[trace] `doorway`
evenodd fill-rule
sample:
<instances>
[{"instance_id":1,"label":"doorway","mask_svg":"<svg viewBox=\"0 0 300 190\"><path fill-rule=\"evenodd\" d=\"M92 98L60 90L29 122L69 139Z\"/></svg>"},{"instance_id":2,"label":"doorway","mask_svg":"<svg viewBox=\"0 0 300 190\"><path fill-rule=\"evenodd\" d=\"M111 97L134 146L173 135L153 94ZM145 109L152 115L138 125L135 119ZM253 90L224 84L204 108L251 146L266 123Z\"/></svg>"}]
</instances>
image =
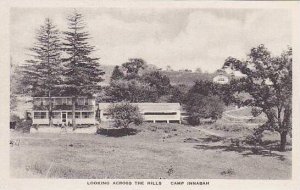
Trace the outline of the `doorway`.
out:
<instances>
[{"instance_id":1,"label":"doorway","mask_svg":"<svg viewBox=\"0 0 300 190\"><path fill-rule=\"evenodd\" d=\"M63 112L62 115L62 123L66 123L66 119L67 115L66 112Z\"/></svg>"}]
</instances>

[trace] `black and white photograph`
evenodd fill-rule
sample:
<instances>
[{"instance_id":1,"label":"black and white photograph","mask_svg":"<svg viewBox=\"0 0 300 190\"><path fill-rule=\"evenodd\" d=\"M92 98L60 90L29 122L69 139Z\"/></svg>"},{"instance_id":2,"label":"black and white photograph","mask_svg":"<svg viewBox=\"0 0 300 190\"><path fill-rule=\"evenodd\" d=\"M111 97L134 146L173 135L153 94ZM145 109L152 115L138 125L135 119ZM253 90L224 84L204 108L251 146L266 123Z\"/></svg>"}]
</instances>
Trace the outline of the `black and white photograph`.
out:
<instances>
[{"instance_id":1,"label":"black and white photograph","mask_svg":"<svg viewBox=\"0 0 300 190\"><path fill-rule=\"evenodd\" d=\"M9 91L9 126L8 133L9 179L86 179L87 185L111 185L111 180L125 179L113 183L126 186L135 185L131 180L154 179L146 184L159 186L164 180L171 180L170 186L190 185L196 188L214 185L210 180L279 180L289 181L293 179L295 142L294 130L300 123L294 123L295 76L294 63L294 14L292 6L269 8L265 6L248 7L158 6L97 6L83 7L69 4L68 6L17 6L9 8Z\"/></svg>"}]
</instances>

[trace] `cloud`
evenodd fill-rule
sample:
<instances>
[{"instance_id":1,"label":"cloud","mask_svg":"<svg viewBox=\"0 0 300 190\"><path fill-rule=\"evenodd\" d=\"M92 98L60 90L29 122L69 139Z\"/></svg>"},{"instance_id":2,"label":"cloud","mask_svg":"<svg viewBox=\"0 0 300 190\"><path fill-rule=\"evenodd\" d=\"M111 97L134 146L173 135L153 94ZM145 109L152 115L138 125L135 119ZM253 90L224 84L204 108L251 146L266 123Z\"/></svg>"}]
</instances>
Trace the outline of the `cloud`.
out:
<instances>
[{"instance_id":1,"label":"cloud","mask_svg":"<svg viewBox=\"0 0 300 190\"><path fill-rule=\"evenodd\" d=\"M245 58L251 47L264 43L270 50L276 54L280 53L287 45L291 44L291 18L288 12L281 10L265 10L239 11L237 14L234 10L222 10L222 14L215 14L221 11L215 10L208 11L200 10L191 10L181 15L179 10L173 11L154 10L148 11L138 10L124 10L112 11L84 12L87 14L86 21L90 33L92 38L90 42L98 48L94 55L101 57L101 63L113 65L124 63L128 58L137 57L143 58L149 63L164 68L168 65L176 69L181 69L185 68L194 69L199 67L203 70L212 72L221 67L225 59L229 56L233 56L239 58ZM32 34L33 28L37 28L46 14L44 10L24 14L12 24L12 40L13 52L21 54L24 53L24 47L32 44L33 35ZM63 30L66 26L65 21L65 11L61 10L48 12ZM226 11L231 16L226 17Z\"/></svg>"}]
</instances>

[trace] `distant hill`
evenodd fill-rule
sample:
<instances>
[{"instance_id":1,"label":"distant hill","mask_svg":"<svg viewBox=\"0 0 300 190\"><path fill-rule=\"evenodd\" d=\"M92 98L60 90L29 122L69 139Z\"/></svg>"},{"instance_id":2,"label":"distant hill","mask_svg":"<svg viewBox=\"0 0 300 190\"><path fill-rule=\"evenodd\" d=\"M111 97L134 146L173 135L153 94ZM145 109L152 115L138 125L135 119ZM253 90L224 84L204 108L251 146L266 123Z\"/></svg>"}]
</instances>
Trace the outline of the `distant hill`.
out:
<instances>
[{"instance_id":1,"label":"distant hill","mask_svg":"<svg viewBox=\"0 0 300 190\"><path fill-rule=\"evenodd\" d=\"M206 73L191 72L183 71L160 71L164 74L169 77L170 80L172 85L184 84L188 86L192 86L196 80L208 80L212 81L212 80L215 75L216 74Z\"/></svg>"},{"instance_id":2,"label":"distant hill","mask_svg":"<svg viewBox=\"0 0 300 190\"><path fill-rule=\"evenodd\" d=\"M208 80L212 81L213 77L217 75L214 73L202 73L198 72L180 71L168 71L157 69L157 71L158 70L163 74L169 77L170 80L172 85L185 84L183 85L192 86L194 83L194 81L201 80ZM105 73L104 77L103 78L105 79L102 84L104 85L108 85L110 80L110 77L113 71L114 67L115 66L107 65L101 65L101 67ZM153 69L151 70L156 70L156 69L151 67Z\"/></svg>"},{"instance_id":3,"label":"distant hill","mask_svg":"<svg viewBox=\"0 0 300 190\"><path fill-rule=\"evenodd\" d=\"M216 73L202 73L198 72L182 71L172 71L160 70L160 69L153 66L146 69L149 70L158 70L163 74L169 77L170 80L172 85L185 84L183 85L192 86L194 83L194 81L201 80L212 80L215 75L216 77ZM103 77L104 81L102 83L103 87L109 85L111 75L115 66L111 65L101 65L100 67L105 73ZM18 74L20 68L16 65L12 65L11 70L11 84L12 90L16 90L17 84L16 86L16 81L20 80L20 76Z\"/></svg>"}]
</instances>

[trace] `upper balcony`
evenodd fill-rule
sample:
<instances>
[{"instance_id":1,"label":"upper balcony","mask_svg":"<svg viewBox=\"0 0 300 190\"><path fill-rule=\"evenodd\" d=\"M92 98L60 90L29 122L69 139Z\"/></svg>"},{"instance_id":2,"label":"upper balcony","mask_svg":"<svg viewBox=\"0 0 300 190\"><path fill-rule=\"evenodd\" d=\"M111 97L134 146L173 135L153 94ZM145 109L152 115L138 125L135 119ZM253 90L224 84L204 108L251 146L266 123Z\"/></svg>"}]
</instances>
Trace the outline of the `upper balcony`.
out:
<instances>
[{"instance_id":1,"label":"upper balcony","mask_svg":"<svg viewBox=\"0 0 300 190\"><path fill-rule=\"evenodd\" d=\"M52 102L52 109L55 110L72 110L72 98L70 97L53 97L51 98ZM78 97L75 103L75 109L78 110L94 110L95 104L95 99L91 98L82 97ZM47 110L49 107L49 98L47 97L34 97L33 100L33 109L36 110Z\"/></svg>"}]
</instances>

